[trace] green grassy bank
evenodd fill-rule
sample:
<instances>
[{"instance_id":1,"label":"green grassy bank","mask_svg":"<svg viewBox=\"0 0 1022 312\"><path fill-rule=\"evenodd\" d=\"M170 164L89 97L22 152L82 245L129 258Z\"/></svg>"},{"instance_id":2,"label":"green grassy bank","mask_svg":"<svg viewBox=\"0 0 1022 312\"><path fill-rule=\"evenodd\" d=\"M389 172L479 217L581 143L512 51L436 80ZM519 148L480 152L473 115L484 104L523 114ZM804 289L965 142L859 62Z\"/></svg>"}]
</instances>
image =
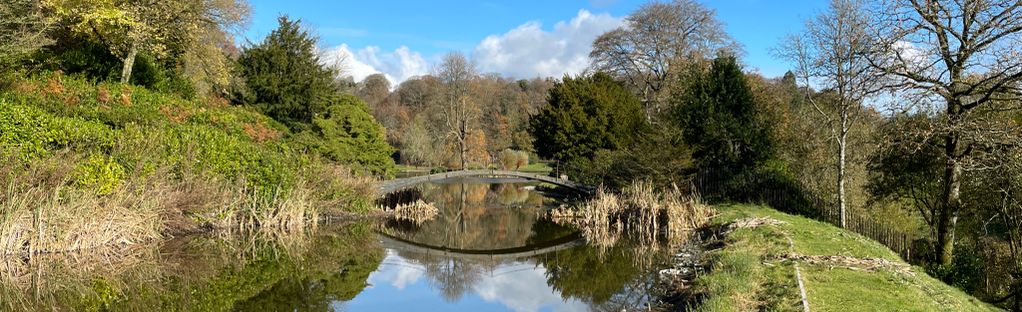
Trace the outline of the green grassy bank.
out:
<instances>
[{"instance_id":1,"label":"green grassy bank","mask_svg":"<svg viewBox=\"0 0 1022 312\"><path fill-rule=\"evenodd\" d=\"M78 77L46 74L29 78L15 78L0 84L0 254L72 251L107 245L130 244L160 239L170 233L199 231L220 227L243 228L269 227L289 229L303 228L323 214L367 212L371 207L374 181L356 164L343 164L322 158L308 135L293 135L281 124L249 108L232 105L220 98L190 99L116 83L95 83Z\"/></svg>"},{"instance_id":2,"label":"green grassy bank","mask_svg":"<svg viewBox=\"0 0 1022 312\"><path fill-rule=\"evenodd\" d=\"M729 230L722 248L711 253L712 271L696 280L697 286L707 296L699 311L804 311L795 266L799 266L810 311L998 311L998 309L928 275L922 268L910 266L889 249L860 235L840 229L829 224L783 213L764 207L744 205L717 206L719 214L712 222Z\"/></svg>"}]
</instances>

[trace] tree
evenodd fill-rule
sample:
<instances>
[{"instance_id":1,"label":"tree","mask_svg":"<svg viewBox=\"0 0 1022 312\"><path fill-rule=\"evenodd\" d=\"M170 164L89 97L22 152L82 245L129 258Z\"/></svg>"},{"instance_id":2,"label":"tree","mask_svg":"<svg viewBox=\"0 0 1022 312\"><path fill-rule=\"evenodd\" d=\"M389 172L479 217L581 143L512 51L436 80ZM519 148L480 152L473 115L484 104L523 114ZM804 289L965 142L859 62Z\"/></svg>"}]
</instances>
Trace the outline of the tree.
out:
<instances>
[{"instance_id":1,"label":"tree","mask_svg":"<svg viewBox=\"0 0 1022 312\"><path fill-rule=\"evenodd\" d=\"M475 65L459 52L454 52L445 55L437 70L436 75L443 87L443 95L441 107L441 111L448 137L454 139L459 148L460 169L466 168L467 158L469 151L468 141L474 124L481 115L481 109L475 100L470 97L469 89L471 80L476 78Z\"/></svg>"},{"instance_id":2,"label":"tree","mask_svg":"<svg viewBox=\"0 0 1022 312\"><path fill-rule=\"evenodd\" d=\"M100 42L122 60L121 83L128 83L136 57L140 51L147 51L160 56L167 51L167 42L158 38L169 38L169 32L173 27L173 7L177 4L172 1L91 1L51 0L46 2L48 7L74 32Z\"/></svg>"},{"instance_id":3,"label":"tree","mask_svg":"<svg viewBox=\"0 0 1022 312\"><path fill-rule=\"evenodd\" d=\"M38 1L32 0L11 0L0 4L0 68L7 69L14 63L38 49L52 42L46 34L50 27L51 21L44 14Z\"/></svg>"},{"instance_id":4,"label":"tree","mask_svg":"<svg viewBox=\"0 0 1022 312\"><path fill-rule=\"evenodd\" d=\"M802 82L806 98L823 119L823 123L829 128L831 138L835 144L837 176L836 183L837 207L841 227L846 227L846 158L849 134L857 126L863 100L881 90L882 84L879 76L867 59L867 53L872 47L872 40L868 30L870 19L859 0L832 0L828 11L820 14L807 22L806 29L802 34L790 37L787 44L779 54L795 64L795 74ZM814 95L813 87L833 93L832 99L822 100Z\"/></svg>"},{"instance_id":5,"label":"tree","mask_svg":"<svg viewBox=\"0 0 1022 312\"><path fill-rule=\"evenodd\" d=\"M121 83L129 83L136 58L143 51L158 57L165 57L173 53L192 53L189 64L194 71L196 62L205 62L207 74L215 71L218 79L228 72L218 47L204 52L206 47L216 46L211 40L229 40L224 33L225 29L243 24L248 18L248 5L240 0L220 0L216 1L196 0L116 0L94 1L64 0L43 0L45 7L73 33L98 42L122 60Z\"/></svg>"},{"instance_id":6,"label":"tree","mask_svg":"<svg viewBox=\"0 0 1022 312\"><path fill-rule=\"evenodd\" d=\"M187 0L192 2L180 7L198 11L188 15L194 28L185 27L175 33L182 45L183 53L178 61L181 73L190 80L199 95L215 94L229 96L230 89L240 84L240 78L234 72L234 60L240 53L233 40L235 34L239 33L249 22L251 15L251 9L245 0Z\"/></svg>"},{"instance_id":7,"label":"tree","mask_svg":"<svg viewBox=\"0 0 1022 312\"><path fill-rule=\"evenodd\" d=\"M260 43L244 50L238 61L244 78L247 91L243 96L243 101L269 116L285 124L294 131L306 129L318 115L324 113L331 102L332 97L339 92L339 87L335 82L336 71L323 65L316 51L317 40L301 27L300 21L291 20L286 16L282 16L278 19L279 27L273 31Z\"/></svg>"},{"instance_id":8,"label":"tree","mask_svg":"<svg viewBox=\"0 0 1022 312\"><path fill-rule=\"evenodd\" d=\"M590 55L595 69L609 73L627 82L628 86L639 93L649 120L661 112L666 101L664 92L670 80L672 66L689 58L707 57L722 49L736 49L736 43L724 32L722 23L716 20L715 12L693 0L675 0L671 2L654 2L645 4L626 18L626 26L611 31L601 35L593 42L593 49Z\"/></svg>"},{"instance_id":9,"label":"tree","mask_svg":"<svg viewBox=\"0 0 1022 312\"><path fill-rule=\"evenodd\" d=\"M390 176L394 174L394 163L391 157L393 149L385 140L385 129L371 116L365 103L352 95L338 95L332 98L331 105L323 112L314 118L311 129L300 134L297 141L317 151L328 159L357 167L373 174L384 176Z\"/></svg>"},{"instance_id":10,"label":"tree","mask_svg":"<svg viewBox=\"0 0 1022 312\"><path fill-rule=\"evenodd\" d=\"M602 73L597 73L591 76L564 77L563 82L555 83L549 94L549 105L530 120L530 132L535 139L534 144L537 152L541 157L550 158L569 163L579 159L592 159L598 150L603 149L615 150L629 145L648 129L640 101L609 75Z\"/></svg>"},{"instance_id":11,"label":"tree","mask_svg":"<svg viewBox=\"0 0 1022 312\"><path fill-rule=\"evenodd\" d=\"M760 117L752 92L740 67L734 56L723 56L715 59L708 72L698 75L685 86L685 93L674 96L675 106L674 119L682 130L685 141L691 146L694 159L699 167L714 170L729 175L752 169L764 161L773 157L773 143L770 137L770 128Z\"/></svg>"},{"instance_id":12,"label":"tree","mask_svg":"<svg viewBox=\"0 0 1022 312\"><path fill-rule=\"evenodd\" d=\"M935 216L936 242L940 264L949 264L953 257L956 224L963 210L962 197L963 173L972 170L989 170L988 164L981 161L990 151L1000 149L1011 135L1005 128L989 121L984 115L994 112L1019 110L1017 103L1008 100L1018 99L1022 70L1022 1L1014 0L981 1L977 0L947 2L907 0L885 2L879 7L871 24L876 25L874 36L878 41L870 58L871 65L896 80L891 87L908 95L901 109L908 111L929 111L925 104L936 103L932 108L939 118L932 118L929 125L914 135L937 138L913 141L933 144L942 151L940 156L942 165L940 204Z\"/></svg>"},{"instance_id":13,"label":"tree","mask_svg":"<svg viewBox=\"0 0 1022 312\"><path fill-rule=\"evenodd\" d=\"M373 111L378 110L380 106L384 105L390 93L390 83L384 74L377 73L368 76L361 82L358 85L357 95L365 101Z\"/></svg>"},{"instance_id":14,"label":"tree","mask_svg":"<svg viewBox=\"0 0 1022 312\"><path fill-rule=\"evenodd\" d=\"M425 117L421 115L415 117L409 125L405 129L401 138L400 155L402 163L409 164L435 166L441 162L438 159L435 142L427 127Z\"/></svg>"}]
</instances>

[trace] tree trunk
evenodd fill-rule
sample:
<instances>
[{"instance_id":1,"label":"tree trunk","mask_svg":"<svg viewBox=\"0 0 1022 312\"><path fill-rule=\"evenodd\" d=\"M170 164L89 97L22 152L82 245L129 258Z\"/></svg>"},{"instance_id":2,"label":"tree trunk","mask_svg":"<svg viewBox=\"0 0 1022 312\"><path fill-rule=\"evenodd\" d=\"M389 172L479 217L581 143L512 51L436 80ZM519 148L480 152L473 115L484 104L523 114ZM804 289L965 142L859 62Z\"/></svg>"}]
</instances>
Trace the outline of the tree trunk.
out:
<instances>
[{"instance_id":1,"label":"tree trunk","mask_svg":"<svg viewBox=\"0 0 1022 312\"><path fill-rule=\"evenodd\" d=\"M466 165L467 163L466 158L467 148L466 144L467 136L466 122L462 122L460 131L461 135L461 140L459 141L460 147L461 169L466 171Z\"/></svg>"},{"instance_id":2,"label":"tree trunk","mask_svg":"<svg viewBox=\"0 0 1022 312\"><path fill-rule=\"evenodd\" d=\"M838 155L837 182L837 204L840 221L840 228L847 228L846 217L845 179L846 150L847 138L847 132L841 134L838 141Z\"/></svg>"},{"instance_id":3,"label":"tree trunk","mask_svg":"<svg viewBox=\"0 0 1022 312\"><path fill-rule=\"evenodd\" d=\"M961 184L961 174L962 170L957 153L958 137L957 133L951 133L945 140L945 154L947 161L945 166L944 179L943 200L941 209L938 214L937 225L937 240L938 264L950 264L952 260L956 225L961 206L960 190Z\"/></svg>"},{"instance_id":4,"label":"tree trunk","mask_svg":"<svg viewBox=\"0 0 1022 312\"><path fill-rule=\"evenodd\" d=\"M138 45L137 40L132 42L130 49L127 55L123 60L123 64L121 77L120 82L123 83L129 83L133 67L138 51Z\"/></svg>"}]
</instances>

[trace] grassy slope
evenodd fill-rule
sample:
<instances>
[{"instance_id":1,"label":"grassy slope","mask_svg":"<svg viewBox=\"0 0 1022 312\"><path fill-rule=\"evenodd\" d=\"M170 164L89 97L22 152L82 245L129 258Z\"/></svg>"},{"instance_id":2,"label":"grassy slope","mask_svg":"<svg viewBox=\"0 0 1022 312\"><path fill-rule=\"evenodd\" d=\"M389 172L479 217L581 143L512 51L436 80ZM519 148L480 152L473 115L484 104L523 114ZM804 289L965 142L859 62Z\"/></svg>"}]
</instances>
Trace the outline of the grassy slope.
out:
<instances>
[{"instance_id":1,"label":"grassy slope","mask_svg":"<svg viewBox=\"0 0 1022 312\"><path fill-rule=\"evenodd\" d=\"M308 149L291 139L287 128L250 108L233 106L216 99L187 99L142 88L110 83L94 83L78 77L52 73L8 82L0 92L0 207L0 253L25 252L23 245L37 251L67 251L124 241L150 241L154 235L140 235L122 230L143 223L145 232L195 229L201 221L223 226L258 225L292 227L320 213L365 212L372 208L371 178L354 176L345 166L304 151ZM112 219L138 222L107 226ZM35 228L52 228L45 238ZM107 214L98 213L109 207L119 208ZM98 227L110 238L98 237ZM39 217L43 224L35 227Z\"/></svg>"},{"instance_id":2,"label":"grassy slope","mask_svg":"<svg viewBox=\"0 0 1022 312\"><path fill-rule=\"evenodd\" d=\"M828 224L758 206L736 205L717 207L721 214L713 219L715 224L725 224L735 220L753 217L768 217L785 222L780 225L771 225L734 230L727 238L725 247L715 252L712 272L700 278L697 283L707 292L708 298L701 311L737 311L758 310L781 311L801 311L802 307L793 262L779 260L779 256L793 252L800 255L813 256L835 255L862 258L879 258L905 265L898 255L876 242ZM891 269L872 271L822 264L799 263L807 293L808 302L812 311L996 311L997 309L931 277L918 267L911 267L912 275ZM788 236L792 239L793 249L788 245Z\"/></svg>"}]
</instances>

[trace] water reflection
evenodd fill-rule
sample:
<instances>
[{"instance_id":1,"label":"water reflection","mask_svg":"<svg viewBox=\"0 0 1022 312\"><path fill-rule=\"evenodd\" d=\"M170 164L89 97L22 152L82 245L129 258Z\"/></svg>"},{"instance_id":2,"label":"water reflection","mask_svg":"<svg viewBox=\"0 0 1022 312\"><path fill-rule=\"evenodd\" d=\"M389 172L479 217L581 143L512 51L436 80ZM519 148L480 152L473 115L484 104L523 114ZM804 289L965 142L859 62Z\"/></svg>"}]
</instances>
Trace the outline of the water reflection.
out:
<instances>
[{"instance_id":1,"label":"water reflection","mask_svg":"<svg viewBox=\"0 0 1022 312\"><path fill-rule=\"evenodd\" d=\"M386 233L410 241L440 248L471 250L484 250L513 248L526 246L530 239L543 239L537 236L570 234L570 230L554 225L544 218L546 206L556 204L533 190L531 185L518 183L497 184L475 183L447 183L422 185L418 192L425 201L434 203L440 211L436 218L418 225L409 222L391 221L382 230ZM537 233L534 229L537 223L549 223L541 226L548 231Z\"/></svg>"},{"instance_id":2,"label":"water reflection","mask_svg":"<svg viewBox=\"0 0 1022 312\"><path fill-rule=\"evenodd\" d=\"M649 265L663 259L663 253L646 251L622 239L616 246L598 248L580 243L575 231L545 219L545 209L559 203L542 195L529 184L449 183L423 186L415 192L441 209L439 218L420 224L394 221L377 224L322 225L309 233L272 233L192 236L128 250L112 250L24 259L0 256L0 311L46 310L77 311L381 311L575 311L594 310L619 311L644 306L654 279Z\"/></svg>"},{"instance_id":3,"label":"water reflection","mask_svg":"<svg viewBox=\"0 0 1022 312\"><path fill-rule=\"evenodd\" d=\"M664 259L663 253L637 249L625 239L615 246L600 248L578 244L578 236L575 231L550 221L545 217L546 209L559 203L545 197L528 184L516 183L487 184L460 181L456 183L426 185L411 193L420 194L424 200L435 203L440 210L439 218L418 225L395 221L386 223L379 231L387 254L377 271L368 277L371 287L343 306L349 310L400 310L412 307L422 310L465 311L487 310L528 311L585 311L594 310L617 311L641 308L650 300L648 295L655 280L647 265Z\"/></svg>"},{"instance_id":4,"label":"water reflection","mask_svg":"<svg viewBox=\"0 0 1022 312\"><path fill-rule=\"evenodd\" d=\"M58 310L67 311L217 311L240 310L265 311L324 311L334 302L351 299L365 288L368 275L376 270L385 253L378 245L368 224L345 226L341 228L322 228L316 235L276 233L261 233L257 235L195 236L172 240L158 246L149 246L127 250L99 250L75 254L41 256L28 259L5 257L0 265L0 311Z\"/></svg>"}]
</instances>

